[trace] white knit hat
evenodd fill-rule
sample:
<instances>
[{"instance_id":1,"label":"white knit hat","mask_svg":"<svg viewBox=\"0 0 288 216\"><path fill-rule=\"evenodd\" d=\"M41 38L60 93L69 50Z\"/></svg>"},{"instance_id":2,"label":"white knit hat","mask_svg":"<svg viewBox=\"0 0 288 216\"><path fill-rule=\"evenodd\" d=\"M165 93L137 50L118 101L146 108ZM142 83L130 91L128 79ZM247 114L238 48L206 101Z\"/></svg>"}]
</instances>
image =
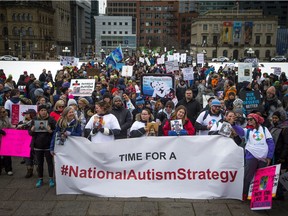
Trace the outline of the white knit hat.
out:
<instances>
[{"instance_id":1,"label":"white knit hat","mask_svg":"<svg viewBox=\"0 0 288 216\"><path fill-rule=\"evenodd\" d=\"M72 105L76 105L77 106L78 105L75 99L69 99L67 105L68 106Z\"/></svg>"}]
</instances>

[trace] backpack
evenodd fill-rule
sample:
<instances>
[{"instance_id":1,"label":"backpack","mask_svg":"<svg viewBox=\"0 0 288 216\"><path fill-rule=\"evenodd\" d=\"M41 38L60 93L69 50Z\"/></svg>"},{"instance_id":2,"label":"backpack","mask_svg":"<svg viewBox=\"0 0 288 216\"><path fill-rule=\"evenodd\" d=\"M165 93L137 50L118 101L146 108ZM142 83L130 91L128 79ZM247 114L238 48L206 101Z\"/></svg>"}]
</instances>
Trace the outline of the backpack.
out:
<instances>
[{"instance_id":1,"label":"backpack","mask_svg":"<svg viewBox=\"0 0 288 216\"><path fill-rule=\"evenodd\" d=\"M204 116L203 115L203 120L201 121L204 121L207 117L209 113L208 109L207 111L206 109ZM224 119L224 117L222 113L220 113L221 117L221 119Z\"/></svg>"}]
</instances>

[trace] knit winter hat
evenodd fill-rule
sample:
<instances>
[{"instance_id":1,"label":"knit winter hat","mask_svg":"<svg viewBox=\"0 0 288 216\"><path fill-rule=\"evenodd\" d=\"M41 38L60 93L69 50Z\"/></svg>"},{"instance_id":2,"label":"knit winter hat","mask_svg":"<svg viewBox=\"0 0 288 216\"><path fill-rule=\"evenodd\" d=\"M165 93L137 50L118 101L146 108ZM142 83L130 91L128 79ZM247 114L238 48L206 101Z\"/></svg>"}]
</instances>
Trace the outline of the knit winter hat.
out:
<instances>
[{"instance_id":1,"label":"knit winter hat","mask_svg":"<svg viewBox=\"0 0 288 216\"><path fill-rule=\"evenodd\" d=\"M279 111L275 111L272 116L277 116L280 120L281 118L281 113Z\"/></svg>"},{"instance_id":2,"label":"knit winter hat","mask_svg":"<svg viewBox=\"0 0 288 216\"><path fill-rule=\"evenodd\" d=\"M77 107L77 103L75 99L69 99L67 105L67 106L76 105Z\"/></svg>"},{"instance_id":3,"label":"knit winter hat","mask_svg":"<svg viewBox=\"0 0 288 216\"><path fill-rule=\"evenodd\" d=\"M272 86L268 88L266 92L267 95L269 93L275 95L276 94L276 90L274 86Z\"/></svg>"},{"instance_id":4,"label":"knit winter hat","mask_svg":"<svg viewBox=\"0 0 288 216\"><path fill-rule=\"evenodd\" d=\"M255 113L251 113L246 117L248 118L252 118L259 124L263 124L264 122L264 118L259 115Z\"/></svg>"},{"instance_id":5,"label":"knit winter hat","mask_svg":"<svg viewBox=\"0 0 288 216\"><path fill-rule=\"evenodd\" d=\"M143 98L141 97L137 97L136 100L136 105L146 104L145 103L145 102Z\"/></svg>"},{"instance_id":6,"label":"knit winter hat","mask_svg":"<svg viewBox=\"0 0 288 216\"><path fill-rule=\"evenodd\" d=\"M122 104L123 102L123 101L121 97L119 96L114 96L112 102L113 100L113 104L114 104L116 100L121 100Z\"/></svg>"},{"instance_id":7,"label":"knit winter hat","mask_svg":"<svg viewBox=\"0 0 288 216\"><path fill-rule=\"evenodd\" d=\"M39 88L35 89L34 93L35 97L43 96L44 94L44 90L42 88Z\"/></svg>"},{"instance_id":8,"label":"knit winter hat","mask_svg":"<svg viewBox=\"0 0 288 216\"><path fill-rule=\"evenodd\" d=\"M42 104L38 106L38 112L42 109L46 109L47 111L47 106Z\"/></svg>"}]
</instances>

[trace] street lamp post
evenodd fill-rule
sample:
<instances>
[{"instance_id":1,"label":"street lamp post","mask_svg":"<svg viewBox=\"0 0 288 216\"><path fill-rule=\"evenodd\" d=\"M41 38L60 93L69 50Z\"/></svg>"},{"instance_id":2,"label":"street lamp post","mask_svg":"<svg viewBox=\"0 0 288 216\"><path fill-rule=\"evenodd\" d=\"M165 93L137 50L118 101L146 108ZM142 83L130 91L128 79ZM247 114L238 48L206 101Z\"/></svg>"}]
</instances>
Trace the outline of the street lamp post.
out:
<instances>
[{"instance_id":1,"label":"street lamp post","mask_svg":"<svg viewBox=\"0 0 288 216\"><path fill-rule=\"evenodd\" d=\"M66 57L69 52L70 54L70 49L69 51L68 47L64 47L66 48L61 51L66 54L65 55Z\"/></svg>"}]
</instances>

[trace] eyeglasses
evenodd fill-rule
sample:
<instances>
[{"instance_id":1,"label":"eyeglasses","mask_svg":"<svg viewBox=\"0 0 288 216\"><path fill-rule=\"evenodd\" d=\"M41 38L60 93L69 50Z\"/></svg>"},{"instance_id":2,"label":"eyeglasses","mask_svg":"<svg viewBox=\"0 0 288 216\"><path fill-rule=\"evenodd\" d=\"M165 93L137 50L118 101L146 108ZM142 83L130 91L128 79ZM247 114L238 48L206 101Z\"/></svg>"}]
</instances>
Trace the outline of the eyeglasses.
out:
<instances>
[{"instance_id":1,"label":"eyeglasses","mask_svg":"<svg viewBox=\"0 0 288 216\"><path fill-rule=\"evenodd\" d=\"M218 109L222 108L219 106L218 106L212 106Z\"/></svg>"},{"instance_id":2,"label":"eyeglasses","mask_svg":"<svg viewBox=\"0 0 288 216\"><path fill-rule=\"evenodd\" d=\"M251 121L255 119L252 118L247 118L247 121Z\"/></svg>"}]
</instances>

